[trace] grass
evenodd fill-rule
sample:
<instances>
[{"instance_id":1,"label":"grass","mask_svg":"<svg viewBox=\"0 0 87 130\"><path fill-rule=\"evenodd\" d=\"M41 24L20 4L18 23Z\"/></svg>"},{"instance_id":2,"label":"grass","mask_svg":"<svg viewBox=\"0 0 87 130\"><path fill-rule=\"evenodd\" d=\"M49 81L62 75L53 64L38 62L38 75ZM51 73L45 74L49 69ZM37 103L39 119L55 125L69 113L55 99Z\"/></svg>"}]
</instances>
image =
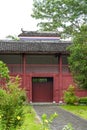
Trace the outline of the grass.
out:
<instances>
[{"instance_id":1,"label":"grass","mask_svg":"<svg viewBox=\"0 0 87 130\"><path fill-rule=\"evenodd\" d=\"M59 106L62 108L80 117L87 120L87 106L78 106L80 105L77 106L65 105L63 106Z\"/></svg>"},{"instance_id":2,"label":"grass","mask_svg":"<svg viewBox=\"0 0 87 130\"><path fill-rule=\"evenodd\" d=\"M37 117L35 112L31 106L24 106L25 118L24 122L20 129L16 129L19 130L41 130L41 123L39 119Z\"/></svg>"}]
</instances>

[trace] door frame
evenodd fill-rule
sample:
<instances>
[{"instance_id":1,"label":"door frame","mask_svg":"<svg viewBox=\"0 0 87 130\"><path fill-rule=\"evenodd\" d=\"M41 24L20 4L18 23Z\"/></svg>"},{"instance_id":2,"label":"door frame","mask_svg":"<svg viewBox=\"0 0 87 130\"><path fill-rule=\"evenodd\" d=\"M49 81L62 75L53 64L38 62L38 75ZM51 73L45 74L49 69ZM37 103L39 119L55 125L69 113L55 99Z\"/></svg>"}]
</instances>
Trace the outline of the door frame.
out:
<instances>
[{"instance_id":1,"label":"door frame","mask_svg":"<svg viewBox=\"0 0 87 130\"><path fill-rule=\"evenodd\" d=\"M47 73L41 74L35 74L37 73L33 74L33 72L30 76L31 80L30 87L30 103L32 103L32 95L33 97L32 92L33 92L32 89L32 78L35 77L52 77L53 79L53 102L56 102L55 95L56 91L55 93L56 84L55 80L56 74L45 74Z\"/></svg>"}]
</instances>

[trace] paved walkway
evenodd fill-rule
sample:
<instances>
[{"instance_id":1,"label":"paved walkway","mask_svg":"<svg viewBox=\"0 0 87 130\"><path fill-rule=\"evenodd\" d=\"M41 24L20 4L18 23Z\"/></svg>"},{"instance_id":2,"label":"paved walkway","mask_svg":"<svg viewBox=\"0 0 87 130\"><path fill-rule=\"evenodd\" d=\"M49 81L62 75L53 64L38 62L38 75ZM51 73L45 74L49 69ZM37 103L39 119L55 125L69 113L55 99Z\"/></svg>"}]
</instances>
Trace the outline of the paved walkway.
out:
<instances>
[{"instance_id":1,"label":"paved walkway","mask_svg":"<svg viewBox=\"0 0 87 130\"><path fill-rule=\"evenodd\" d=\"M54 112L58 113L58 118L56 118L53 122L51 126L52 130L62 130L62 129L66 124L71 123L74 129L75 130L87 130L87 120L82 119L70 113L65 111L66 110L62 110L59 106L55 105L33 105L34 108L38 116L41 117L42 114L45 113L49 116L49 115L54 113Z\"/></svg>"}]
</instances>

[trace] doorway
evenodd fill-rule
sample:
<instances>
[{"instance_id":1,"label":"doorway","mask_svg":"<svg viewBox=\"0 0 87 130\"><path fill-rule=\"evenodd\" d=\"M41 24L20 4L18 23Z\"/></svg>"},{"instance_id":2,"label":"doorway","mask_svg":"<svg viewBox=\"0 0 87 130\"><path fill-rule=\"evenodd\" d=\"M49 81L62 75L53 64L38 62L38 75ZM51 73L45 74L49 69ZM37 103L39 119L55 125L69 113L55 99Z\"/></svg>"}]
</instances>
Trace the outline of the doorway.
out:
<instances>
[{"instance_id":1,"label":"doorway","mask_svg":"<svg viewBox=\"0 0 87 130\"><path fill-rule=\"evenodd\" d=\"M33 77L32 80L32 102L52 102L53 100L53 77Z\"/></svg>"}]
</instances>

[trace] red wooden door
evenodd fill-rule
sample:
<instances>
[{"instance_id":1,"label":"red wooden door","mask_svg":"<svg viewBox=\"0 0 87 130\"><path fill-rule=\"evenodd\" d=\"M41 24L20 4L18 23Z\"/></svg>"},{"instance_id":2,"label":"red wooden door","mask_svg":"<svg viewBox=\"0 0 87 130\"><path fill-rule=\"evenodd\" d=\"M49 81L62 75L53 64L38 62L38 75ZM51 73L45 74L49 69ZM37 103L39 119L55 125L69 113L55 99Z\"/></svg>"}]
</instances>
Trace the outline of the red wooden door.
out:
<instances>
[{"instance_id":1,"label":"red wooden door","mask_svg":"<svg viewBox=\"0 0 87 130\"><path fill-rule=\"evenodd\" d=\"M48 81L46 82L33 82L32 85L32 101L35 102L52 102L53 100L53 82L52 81Z\"/></svg>"}]
</instances>

